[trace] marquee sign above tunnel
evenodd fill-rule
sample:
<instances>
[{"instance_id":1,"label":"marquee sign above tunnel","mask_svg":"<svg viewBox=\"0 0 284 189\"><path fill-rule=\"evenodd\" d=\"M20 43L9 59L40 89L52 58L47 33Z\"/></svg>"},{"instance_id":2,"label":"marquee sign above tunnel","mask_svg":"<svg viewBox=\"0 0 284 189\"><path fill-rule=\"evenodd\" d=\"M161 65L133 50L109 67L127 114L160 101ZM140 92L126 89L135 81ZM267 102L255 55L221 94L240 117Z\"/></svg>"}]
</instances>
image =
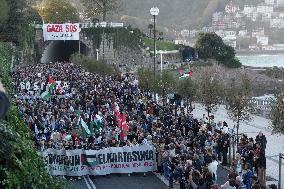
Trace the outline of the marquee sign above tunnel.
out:
<instances>
[{"instance_id":1,"label":"marquee sign above tunnel","mask_svg":"<svg viewBox=\"0 0 284 189\"><path fill-rule=\"evenodd\" d=\"M62 41L71 40L79 40L79 34L81 30L79 26L79 23L67 23L63 24L44 24L43 27L43 36L45 41L58 40L64 40Z\"/></svg>"}]
</instances>

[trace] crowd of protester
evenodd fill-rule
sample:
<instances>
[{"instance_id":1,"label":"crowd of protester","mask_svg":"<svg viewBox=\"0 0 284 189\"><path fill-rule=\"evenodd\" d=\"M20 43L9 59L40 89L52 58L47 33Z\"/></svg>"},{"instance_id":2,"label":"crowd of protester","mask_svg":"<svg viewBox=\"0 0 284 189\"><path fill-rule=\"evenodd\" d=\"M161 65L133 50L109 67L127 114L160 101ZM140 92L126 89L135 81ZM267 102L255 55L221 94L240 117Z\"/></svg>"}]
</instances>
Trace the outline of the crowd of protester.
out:
<instances>
[{"instance_id":1,"label":"crowd of protester","mask_svg":"<svg viewBox=\"0 0 284 189\"><path fill-rule=\"evenodd\" d=\"M226 122L214 123L214 116L197 119L184 107L175 105L181 104L178 99L170 100L163 106L156 102L151 93L138 89L138 80L131 74L112 76L101 76L88 72L79 66L69 63L55 63L51 64L42 64L20 67L13 73L13 87L18 108L31 131L34 148L43 151L49 148L62 149L97 149L109 147L144 145L155 145L157 153L158 172L169 180L169 187L173 189L174 183L178 182L181 188L193 189L226 188L265 188L265 174L266 164L265 153L266 141L265 136L261 133L254 139L241 135L236 157L229 166L228 155L231 135ZM122 132L117 124L113 110L115 103L120 112L127 112L127 120L129 128L126 137L122 137ZM91 134L84 133L78 124L79 114L90 126L93 116L101 117L100 123L95 124ZM230 167L228 182L218 186L218 164ZM50 78L55 81L60 81L48 100L43 100L40 95L46 90L47 83ZM41 87L27 90L22 84L29 81L32 87L34 83L44 83Z\"/></svg>"}]
</instances>

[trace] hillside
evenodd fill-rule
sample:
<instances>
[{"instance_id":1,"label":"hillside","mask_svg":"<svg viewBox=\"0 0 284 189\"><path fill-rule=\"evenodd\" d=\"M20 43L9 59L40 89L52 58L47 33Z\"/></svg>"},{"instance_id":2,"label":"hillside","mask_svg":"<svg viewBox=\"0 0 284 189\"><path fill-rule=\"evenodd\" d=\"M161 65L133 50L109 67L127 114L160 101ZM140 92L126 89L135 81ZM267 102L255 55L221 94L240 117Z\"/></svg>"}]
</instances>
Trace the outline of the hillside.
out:
<instances>
[{"instance_id":1,"label":"hillside","mask_svg":"<svg viewBox=\"0 0 284 189\"><path fill-rule=\"evenodd\" d=\"M136 24L140 28L146 30L151 18L152 18L149 11L151 7L156 6L160 8L160 13L157 19L157 23L158 29L171 32L175 30L186 29L190 29L197 26L202 26L210 21L212 13L218 10L223 8L225 3L227 0L170 0L152 0L123 0L123 4L121 13L121 17L123 21L128 22L132 24Z\"/></svg>"},{"instance_id":2,"label":"hillside","mask_svg":"<svg viewBox=\"0 0 284 189\"><path fill-rule=\"evenodd\" d=\"M157 18L157 29L164 32L166 35L169 34L173 35L175 31L179 31L183 29L194 29L199 28L207 24L211 21L212 14L217 11L224 11L224 6L231 0L118 0L121 1L121 7L118 15L114 15L109 19L113 21L121 21L127 24L130 24L139 28L144 31L148 31L148 26L151 22L152 17L150 14L150 7L156 6L161 10ZM265 0L232 0L241 7L245 4L256 4ZM69 1L79 9L82 8L81 4L81 0L71 0Z\"/></svg>"}]
</instances>

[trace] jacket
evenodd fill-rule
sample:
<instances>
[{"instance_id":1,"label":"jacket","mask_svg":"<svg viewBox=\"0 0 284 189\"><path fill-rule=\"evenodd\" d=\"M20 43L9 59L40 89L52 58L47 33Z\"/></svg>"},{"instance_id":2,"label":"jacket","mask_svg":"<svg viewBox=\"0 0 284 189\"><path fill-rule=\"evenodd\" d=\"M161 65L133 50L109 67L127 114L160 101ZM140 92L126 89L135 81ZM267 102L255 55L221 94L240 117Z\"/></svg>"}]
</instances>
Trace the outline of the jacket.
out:
<instances>
[{"instance_id":1,"label":"jacket","mask_svg":"<svg viewBox=\"0 0 284 189\"><path fill-rule=\"evenodd\" d=\"M4 118L4 117L10 106L10 103L8 98L6 94L5 93L0 91L0 119Z\"/></svg>"}]
</instances>

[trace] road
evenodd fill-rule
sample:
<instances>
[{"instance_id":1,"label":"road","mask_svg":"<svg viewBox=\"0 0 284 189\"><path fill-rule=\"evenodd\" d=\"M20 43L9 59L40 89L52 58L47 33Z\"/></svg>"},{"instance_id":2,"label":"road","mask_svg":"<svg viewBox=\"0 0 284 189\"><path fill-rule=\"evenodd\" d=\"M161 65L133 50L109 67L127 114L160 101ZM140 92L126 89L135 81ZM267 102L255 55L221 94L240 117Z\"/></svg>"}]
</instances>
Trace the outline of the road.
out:
<instances>
[{"instance_id":1,"label":"road","mask_svg":"<svg viewBox=\"0 0 284 189\"><path fill-rule=\"evenodd\" d=\"M73 181L72 180L70 189L134 189L132 188L139 189L167 189L167 181L160 179L159 177L152 173L147 174L145 177L141 173L137 173L135 174L131 174L130 178L127 174L113 174L107 177L108 176L96 176L96 178L91 178L88 176L82 177L82 179L80 180ZM219 167L218 170L218 184L224 184L227 180L228 171L227 170L222 168L223 167ZM179 188L177 184L174 189Z\"/></svg>"},{"instance_id":2,"label":"road","mask_svg":"<svg viewBox=\"0 0 284 189\"><path fill-rule=\"evenodd\" d=\"M82 178L81 180L78 180L71 182L71 188L69 189L133 189L135 186L135 189L167 189L167 186L157 177L153 174L149 174L144 177L143 174L132 174L129 178L127 174L113 174L110 176L98 176L94 179L87 176Z\"/></svg>"}]
</instances>

